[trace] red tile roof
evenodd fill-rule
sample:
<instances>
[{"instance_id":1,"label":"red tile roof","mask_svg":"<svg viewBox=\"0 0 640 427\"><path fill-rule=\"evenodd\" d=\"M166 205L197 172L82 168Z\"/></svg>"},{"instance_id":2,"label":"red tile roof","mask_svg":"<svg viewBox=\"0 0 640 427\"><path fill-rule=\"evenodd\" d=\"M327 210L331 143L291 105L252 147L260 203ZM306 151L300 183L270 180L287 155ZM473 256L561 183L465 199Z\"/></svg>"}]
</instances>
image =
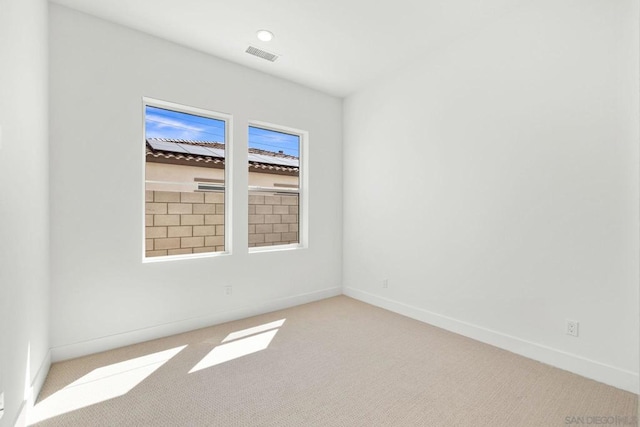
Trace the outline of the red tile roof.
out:
<instances>
[{"instance_id":1,"label":"red tile roof","mask_svg":"<svg viewBox=\"0 0 640 427\"><path fill-rule=\"evenodd\" d=\"M225 163L224 152L225 144L213 141L199 141L159 138L148 138L146 142L146 159L150 162L166 163L204 167L223 168ZM292 175L298 175L299 167L294 165L298 163L298 158L287 154L253 148L249 148L250 157L248 163L249 169L256 172ZM194 148L203 146L204 150Z\"/></svg>"}]
</instances>

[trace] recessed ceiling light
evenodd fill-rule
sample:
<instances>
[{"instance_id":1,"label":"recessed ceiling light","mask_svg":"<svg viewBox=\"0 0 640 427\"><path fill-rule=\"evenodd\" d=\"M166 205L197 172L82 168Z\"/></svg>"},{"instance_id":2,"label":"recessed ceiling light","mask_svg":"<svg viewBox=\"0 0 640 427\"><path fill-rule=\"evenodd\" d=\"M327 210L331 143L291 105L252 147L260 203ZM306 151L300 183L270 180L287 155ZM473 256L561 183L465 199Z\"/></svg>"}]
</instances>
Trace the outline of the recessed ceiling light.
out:
<instances>
[{"instance_id":1,"label":"recessed ceiling light","mask_svg":"<svg viewBox=\"0 0 640 427\"><path fill-rule=\"evenodd\" d=\"M257 37L259 40L267 42L272 40L274 37L273 33L267 30L260 30L258 31L257 32Z\"/></svg>"}]
</instances>

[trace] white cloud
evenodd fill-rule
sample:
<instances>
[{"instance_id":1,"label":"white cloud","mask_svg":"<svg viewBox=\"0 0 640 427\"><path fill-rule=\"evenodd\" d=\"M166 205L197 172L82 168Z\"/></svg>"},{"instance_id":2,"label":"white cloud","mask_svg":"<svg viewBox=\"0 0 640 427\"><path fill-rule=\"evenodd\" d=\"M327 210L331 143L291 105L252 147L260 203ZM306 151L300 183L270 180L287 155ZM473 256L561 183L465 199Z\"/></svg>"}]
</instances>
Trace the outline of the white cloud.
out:
<instances>
[{"instance_id":1,"label":"white cloud","mask_svg":"<svg viewBox=\"0 0 640 427\"><path fill-rule=\"evenodd\" d=\"M147 126L147 137L165 137L190 140L207 140L206 128L189 124L184 122L152 113L148 113L146 116Z\"/></svg>"},{"instance_id":2,"label":"white cloud","mask_svg":"<svg viewBox=\"0 0 640 427\"><path fill-rule=\"evenodd\" d=\"M195 132L201 132L205 130L204 128L187 124L183 122L151 113L146 115L146 119L152 122L156 127L161 129L170 128L176 128L181 130L185 130Z\"/></svg>"}]
</instances>

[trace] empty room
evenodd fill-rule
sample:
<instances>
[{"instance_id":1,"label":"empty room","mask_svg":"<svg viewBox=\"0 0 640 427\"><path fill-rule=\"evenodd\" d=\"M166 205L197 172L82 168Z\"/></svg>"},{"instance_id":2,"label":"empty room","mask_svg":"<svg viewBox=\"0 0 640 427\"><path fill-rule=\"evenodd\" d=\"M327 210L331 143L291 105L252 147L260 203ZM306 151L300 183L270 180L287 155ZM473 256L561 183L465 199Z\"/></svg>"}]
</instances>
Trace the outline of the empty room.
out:
<instances>
[{"instance_id":1,"label":"empty room","mask_svg":"<svg viewBox=\"0 0 640 427\"><path fill-rule=\"evenodd\" d=\"M0 0L0 426L553 426L590 425L637 426L640 356L640 0L402 0L394 1Z\"/></svg>"}]
</instances>

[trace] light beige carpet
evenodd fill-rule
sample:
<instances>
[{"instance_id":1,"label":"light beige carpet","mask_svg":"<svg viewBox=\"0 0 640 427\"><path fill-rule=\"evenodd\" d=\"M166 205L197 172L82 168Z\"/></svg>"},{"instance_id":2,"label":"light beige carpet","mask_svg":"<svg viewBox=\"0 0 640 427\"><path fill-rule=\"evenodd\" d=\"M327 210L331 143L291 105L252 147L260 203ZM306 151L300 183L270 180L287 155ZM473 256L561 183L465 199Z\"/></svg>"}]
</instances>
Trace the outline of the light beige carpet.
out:
<instances>
[{"instance_id":1,"label":"light beige carpet","mask_svg":"<svg viewBox=\"0 0 640 427\"><path fill-rule=\"evenodd\" d=\"M42 418L69 411L40 422L44 426L474 426L558 426L595 424L596 417L610 417L621 425L635 421L638 401L637 396L360 302L341 296L284 310L64 362L53 364L33 414ZM263 330L247 330L248 336L227 336L232 333L269 323ZM248 350L257 352L226 361ZM218 364L189 373L194 368L214 364ZM73 405L86 407L71 411Z\"/></svg>"}]
</instances>

